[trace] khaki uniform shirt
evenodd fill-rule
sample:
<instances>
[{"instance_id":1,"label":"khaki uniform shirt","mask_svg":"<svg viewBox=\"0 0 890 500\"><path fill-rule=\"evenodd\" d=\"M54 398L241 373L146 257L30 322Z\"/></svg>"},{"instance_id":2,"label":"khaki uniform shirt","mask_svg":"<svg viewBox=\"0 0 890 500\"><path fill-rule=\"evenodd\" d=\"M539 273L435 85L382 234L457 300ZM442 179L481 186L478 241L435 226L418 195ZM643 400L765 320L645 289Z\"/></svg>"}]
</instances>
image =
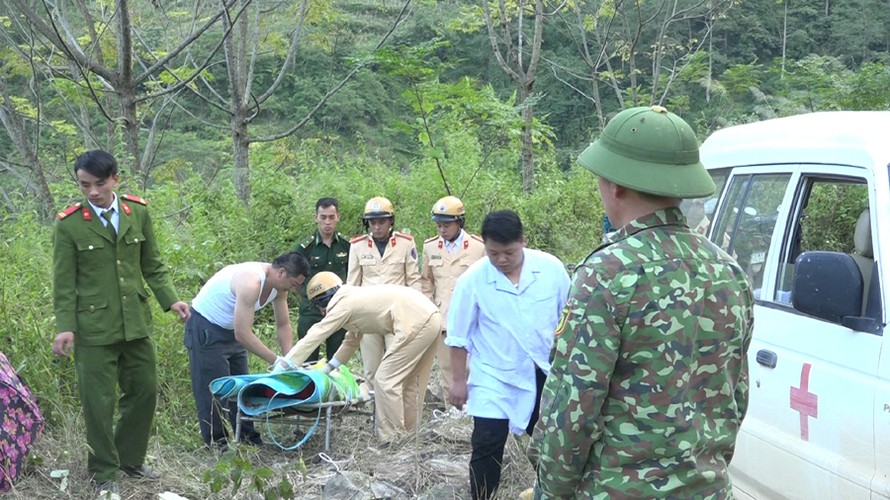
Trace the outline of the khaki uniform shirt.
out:
<instances>
[{"instance_id":1,"label":"khaki uniform shirt","mask_svg":"<svg viewBox=\"0 0 890 500\"><path fill-rule=\"evenodd\" d=\"M360 286L386 284L407 285L420 291L420 275L418 267L416 246L412 235L395 231L391 236L382 257L371 235L367 234L355 237L350 242L349 263L346 284Z\"/></svg>"},{"instance_id":2,"label":"khaki uniform shirt","mask_svg":"<svg viewBox=\"0 0 890 500\"><path fill-rule=\"evenodd\" d=\"M393 285L354 286L342 285L328 305L326 314L322 320L311 327L306 336L297 343L286 356L299 365L303 363L318 345L337 330L344 328L348 330L341 346L332 358L344 365L359 347L362 334L357 332L374 332L390 335L409 337L416 334L438 310L434 304L417 290L403 286Z\"/></svg>"},{"instance_id":3,"label":"khaki uniform shirt","mask_svg":"<svg viewBox=\"0 0 890 500\"><path fill-rule=\"evenodd\" d=\"M443 330L446 329L445 321L456 281L467 269L470 265L481 258L485 257L485 249L481 238L461 230L463 238L454 254L447 251L445 240L439 236L426 239L423 246L421 275L420 279L422 291L433 303L437 305L443 317Z\"/></svg>"}]
</instances>

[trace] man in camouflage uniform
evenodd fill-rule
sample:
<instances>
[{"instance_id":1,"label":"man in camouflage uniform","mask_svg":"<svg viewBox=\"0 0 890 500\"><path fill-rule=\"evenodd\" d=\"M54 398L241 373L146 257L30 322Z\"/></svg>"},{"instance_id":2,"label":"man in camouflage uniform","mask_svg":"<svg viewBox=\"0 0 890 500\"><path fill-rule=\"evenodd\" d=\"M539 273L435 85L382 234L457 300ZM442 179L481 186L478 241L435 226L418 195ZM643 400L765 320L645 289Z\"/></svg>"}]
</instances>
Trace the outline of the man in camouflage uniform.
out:
<instances>
[{"instance_id":1,"label":"man in camouflage uniform","mask_svg":"<svg viewBox=\"0 0 890 500\"><path fill-rule=\"evenodd\" d=\"M538 464L535 498L585 498L730 497L731 485L727 469L748 401L747 349L753 324L753 296L744 273L732 257L688 227L678 207L682 198L708 197L716 188L699 160L697 141L689 125L660 106L627 109L612 118L600 137L580 155L579 162L598 176L599 190L606 213L618 231L588 257L576 271L568 303L556 333L552 366L543 391L540 417L529 448L530 458Z\"/></svg>"},{"instance_id":2,"label":"man in camouflage uniform","mask_svg":"<svg viewBox=\"0 0 890 500\"><path fill-rule=\"evenodd\" d=\"M338 200L334 198L321 198L316 203L316 213L317 231L297 245L294 251L305 257L310 264L310 274L307 281L316 274L323 271L333 272L343 280L346 281L350 244L348 239L336 230L340 217ZM297 330L298 338L303 339L311 327L322 319L321 313L306 296L306 287L302 287ZM340 329L325 340L325 352L328 359L338 349L346 332ZM306 361L317 361L320 354L317 348Z\"/></svg>"}]
</instances>

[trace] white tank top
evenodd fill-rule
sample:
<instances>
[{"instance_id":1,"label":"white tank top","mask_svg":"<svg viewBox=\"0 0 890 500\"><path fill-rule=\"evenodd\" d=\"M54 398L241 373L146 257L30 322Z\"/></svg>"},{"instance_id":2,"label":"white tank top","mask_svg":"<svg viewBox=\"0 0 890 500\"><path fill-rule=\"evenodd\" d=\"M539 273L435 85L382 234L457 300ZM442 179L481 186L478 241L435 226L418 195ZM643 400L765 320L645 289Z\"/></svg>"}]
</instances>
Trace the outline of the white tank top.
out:
<instances>
[{"instance_id":1,"label":"white tank top","mask_svg":"<svg viewBox=\"0 0 890 500\"><path fill-rule=\"evenodd\" d=\"M257 262L246 262L239 264L235 264L224 267L206 282L192 302L192 308L209 321L223 328L230 330L234 328L234 315L236 298L231 285L232 278L236 273L244 271L254 271L260 279L260 291L265 285L265 273L263 269L263 263ZM265 303L260 303L258 298L254 306L255 312L271 302L277 295L277 290L273 288L270 293Z\"/></svg>"}]
</instances>

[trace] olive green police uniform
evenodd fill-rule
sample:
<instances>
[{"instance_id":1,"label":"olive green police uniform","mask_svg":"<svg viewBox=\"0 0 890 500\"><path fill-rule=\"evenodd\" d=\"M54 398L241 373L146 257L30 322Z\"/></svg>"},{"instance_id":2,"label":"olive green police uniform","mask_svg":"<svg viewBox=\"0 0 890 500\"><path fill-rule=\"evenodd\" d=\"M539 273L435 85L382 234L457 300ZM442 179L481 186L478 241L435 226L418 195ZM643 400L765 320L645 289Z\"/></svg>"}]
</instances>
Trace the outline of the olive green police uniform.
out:
<instances>
[{"instance_id":1,"label":"olive green police uniform","mask_svg":"<svg viewBox=\"0 0 890 500\"><path fill-rule=\"evenodd\" d=\"M332 272L345 281L347 276L348 263L350 244L349 240L339 232L335 233L330 248L323 243L320 233L316 230L314 235L307 237L293 250L306 258L310 266L310 274L306 277L307 283L310 278L319 272L326 271ZM298 339L304 338L311 327L322 319L321 311L311 303L306 294L307 287L301 287L301 300L299 308L298 329ZM325 340L326 356L329 358L334 354L341 344L346 331L341 328ZM317 349L309 356L308 361L316 361L319 357L319 350Z\"/></svg>"},{"instance_id":2,"label":"olive green police uniform","mask_svg":"<svg viewBox=\"0 0 890 500\"><path fill-rule=\"evenodd\" d=\"M86 427L86 437L90 448L88 468L96 482L115 480L119 467L137 467L143 465L156 404L157 389L155 352L149 337L151 322L149 294L143 283L148 284L162 308L167 311L178 299L165 266L161 262L145 200L128 194L115 199L119 222L116 236L112 234L85 200L59 213L54 229L54 308L58 332L74 331L75 366ZM116 384L122 389L119 402L120 418L116 427L112 424L117 399Z\"/></svg>"}]
</instances>

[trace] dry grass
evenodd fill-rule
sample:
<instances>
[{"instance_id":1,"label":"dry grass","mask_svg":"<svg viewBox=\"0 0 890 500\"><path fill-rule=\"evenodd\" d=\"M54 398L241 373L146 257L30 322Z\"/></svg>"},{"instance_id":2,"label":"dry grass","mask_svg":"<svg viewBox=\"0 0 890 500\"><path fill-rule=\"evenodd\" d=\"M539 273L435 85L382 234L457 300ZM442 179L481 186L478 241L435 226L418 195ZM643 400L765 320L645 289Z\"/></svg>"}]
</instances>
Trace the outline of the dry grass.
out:
<instances>
[{"instance_id":1,"label":"dry grass","mask_svg":"<svg viewBox=\"0 0 890 500\"><path fill-rule=\"evenodd\" d=\"M269 468L274 476L269 481L276 483L285 477L293 486L296 499L322 499L324 485L340 471L357 471L402 489L405 498L442 499L469 499L468 467L472 421L469 417L454 419L435 411L428 405L418 432L381 449L372 434L369 416L349 412L335 419L332 428L331 450L324 453L324 432L321 428L301 449L287 453L269 445L260 448L244 446L223 455L204 449L196 437L188 436L171 444L161 444L156 438L152 441L147 462L163 474L161 480L154 482L120 479L121 495L124 499L157 499L160 492L171 491L190 499L233 498L230 487L211 495L210 486L202 479L219 461L228 474L233 458L248 460L252 468ZM28 473L7 497L24 499L93 498L94 492L88 480L82 420L73 418L59 427L45 433L32 451L33 464ZM519 440L509 439L505 454L500 499L512 499L533 483L533 472ZM246 479L234 498L262 498ZM277 427L274 433L286 444L296 443L292 428ZM60 491L60 480L49 476L53 470L69 470L68 486Z\"/></svg>"}]
</instances>

